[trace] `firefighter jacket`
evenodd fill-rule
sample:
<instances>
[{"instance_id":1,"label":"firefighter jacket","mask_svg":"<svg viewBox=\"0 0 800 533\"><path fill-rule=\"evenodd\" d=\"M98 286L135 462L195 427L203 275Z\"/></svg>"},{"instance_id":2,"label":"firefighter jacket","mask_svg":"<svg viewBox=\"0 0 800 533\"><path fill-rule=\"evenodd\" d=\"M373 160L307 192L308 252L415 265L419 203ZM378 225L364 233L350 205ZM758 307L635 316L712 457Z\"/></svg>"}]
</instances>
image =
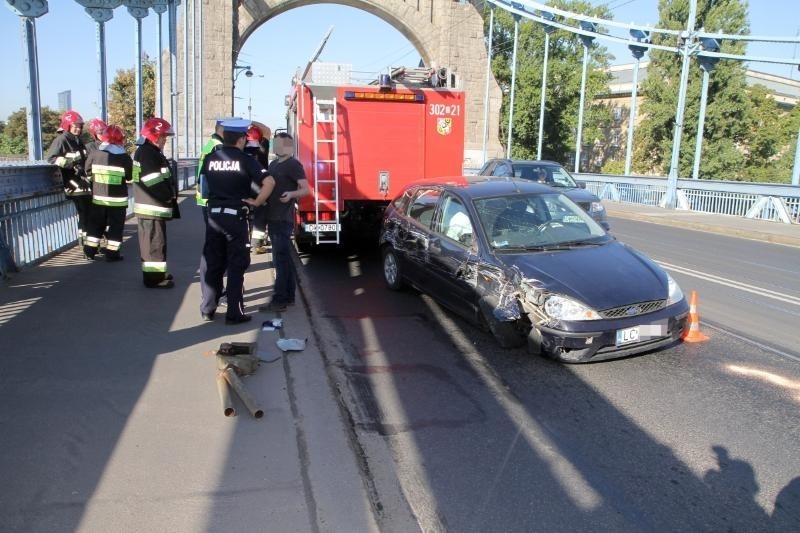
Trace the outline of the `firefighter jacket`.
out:
<instances>
[{"instance_id":1,"label":"firefighter jacket","mask_svg":"<svg viewBox=\"0 0 800 533\"><path fill-rule=\"evenodd\" d=\"M139 218L160 219L171 219L176 202L176 193L173 188L169 162L158 147L147 140L134 152L132 179L134 186L134 212Z\"/></svg>"},{"instance_id":2,"label":"firefighter jacket","mask_svg":"<svg viewBox=\"0 0 800 533\"><path fill-rule=\"evenodd\" d=\"M81 139L68 131L63 131L53 140L46 154L47 161L59 167L61 172L65 195L70 197L77 196L87 196L91 194L90 186L84 168L87 152L86 148Z\"/></svg>"},{"instance_id":3,"label":"firefighter jacket","mask_svg":"<svg viewBox=\"0 0 800 533\"><path fill-rule=\"evenodd\" d=\"M102 143L98 149L89 153L86 162L86 170L92 181L92 203L99 206L128 208L128 190L127 185L132 179L132 159L121 146Z\"/></svg>"},{"instance_id":4,"label":"firefighter jacket","mask_svg":"<svg viewBox=\"0 0 800 533\"><path fill-rule=\"evenodd\" d=\"M208 195L207 187L202 177L201 171L205 158L211 153L222 146L223 142L222 138L218 134L214 133L203 147L200 155L198 161L196 181L196 203L200 206L206 206Z\"/></svg>"}]
</instances>

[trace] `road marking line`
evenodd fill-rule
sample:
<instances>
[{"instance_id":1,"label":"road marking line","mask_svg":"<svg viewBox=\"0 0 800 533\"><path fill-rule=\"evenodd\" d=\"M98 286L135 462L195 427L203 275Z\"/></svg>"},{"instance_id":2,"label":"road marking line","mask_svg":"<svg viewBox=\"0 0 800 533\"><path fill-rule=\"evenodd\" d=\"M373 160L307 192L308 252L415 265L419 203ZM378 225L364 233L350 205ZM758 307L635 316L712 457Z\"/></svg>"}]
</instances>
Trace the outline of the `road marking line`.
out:
<instances>
[{"instance_id":1,"label":"road marking line","mask_svg":"<svg viewBox=\"0 0 800 533\"><path fill-rule=\"evenodd\" d=\"M763 288L741 282L733 281L725 278L660 261L655 262L665 268L676 272L695 277L737 289L780 301L794 305L800 306L800 298Z\"/></svg>"},{"instance_id":2,"label":"road marking line","mask_svg":"<svg viewBox=\"0 0 800 533\"><path fill-rule=\"evenodd\" d=\"M704 321L700 322L705 326L731 336L740 340L751 344L759 348L787 358L800 363L800 357L782 351L771 347L753 339L743 336L721 327L710 324Z\"/></svg>"}]
</instances>

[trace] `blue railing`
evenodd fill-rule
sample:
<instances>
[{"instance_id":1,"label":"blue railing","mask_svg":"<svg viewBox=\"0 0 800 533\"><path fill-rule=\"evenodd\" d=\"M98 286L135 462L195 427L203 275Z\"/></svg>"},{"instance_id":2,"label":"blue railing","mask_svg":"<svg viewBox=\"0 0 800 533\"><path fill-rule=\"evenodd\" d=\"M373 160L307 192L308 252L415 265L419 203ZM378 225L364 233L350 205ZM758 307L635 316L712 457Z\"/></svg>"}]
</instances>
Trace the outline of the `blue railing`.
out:
<instances>
[{"instance_id":1,"label":"blue railing","mask_svg":"<svg viewBox=\"0 0 800 533\"><path fill-rule=\"evenodd\" d=\"M0 167L0 277L6 277L7 272L45 260L51 256L75 245L77 241L77 216L72 202L66 199L63 193L60 175L56 167L43 162L26 163L20 164L6 164ZM185 190L195 186L196 158L178 161L177 183L179 190ZM132 215L132 202L129 202L128 215Z\"/></svg>"}]
</instances>

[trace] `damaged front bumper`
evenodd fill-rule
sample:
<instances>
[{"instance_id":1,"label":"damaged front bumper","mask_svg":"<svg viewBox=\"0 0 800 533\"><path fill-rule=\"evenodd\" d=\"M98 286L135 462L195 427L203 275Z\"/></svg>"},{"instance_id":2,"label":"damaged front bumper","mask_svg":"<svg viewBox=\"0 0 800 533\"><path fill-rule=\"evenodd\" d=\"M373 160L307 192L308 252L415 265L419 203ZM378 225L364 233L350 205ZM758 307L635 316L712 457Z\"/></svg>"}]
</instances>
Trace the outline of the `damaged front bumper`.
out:
<instances>
[{"instance_id":1,"label":"damaged front bumper","mask_svg":"<svg viewBox=\"0 0 800 533\"><path fill-rule=\"evenodd\" d=\"M661 348L679 340L687 324L688 310L685 301L654 313L624 319L561 323L554 327L541 324L535 325L530 334L547 354L561 361L576 363L612 359ZM625 339L621 341L620 337L634 330L636 331L636 340Z\"/></svg>"}]
</instances>

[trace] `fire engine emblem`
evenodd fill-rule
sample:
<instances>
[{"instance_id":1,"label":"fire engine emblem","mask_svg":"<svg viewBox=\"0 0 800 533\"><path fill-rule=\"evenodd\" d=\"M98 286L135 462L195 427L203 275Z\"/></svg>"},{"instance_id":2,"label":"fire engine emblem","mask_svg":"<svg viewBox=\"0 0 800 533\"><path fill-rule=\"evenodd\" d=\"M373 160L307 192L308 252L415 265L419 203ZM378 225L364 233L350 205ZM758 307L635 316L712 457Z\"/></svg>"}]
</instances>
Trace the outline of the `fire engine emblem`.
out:
<instances>
[{"instance_id":1,"label":"fire engine emblem","mask_svg":"<svg viewBox=\"0 0 800 533\"><path fill-rule=\"evenodd\" d=\"M447 135L451 133L452 129L452 118L438 118L437 123L437 132L441 135Z\"/></svg>"}]
</instances>

